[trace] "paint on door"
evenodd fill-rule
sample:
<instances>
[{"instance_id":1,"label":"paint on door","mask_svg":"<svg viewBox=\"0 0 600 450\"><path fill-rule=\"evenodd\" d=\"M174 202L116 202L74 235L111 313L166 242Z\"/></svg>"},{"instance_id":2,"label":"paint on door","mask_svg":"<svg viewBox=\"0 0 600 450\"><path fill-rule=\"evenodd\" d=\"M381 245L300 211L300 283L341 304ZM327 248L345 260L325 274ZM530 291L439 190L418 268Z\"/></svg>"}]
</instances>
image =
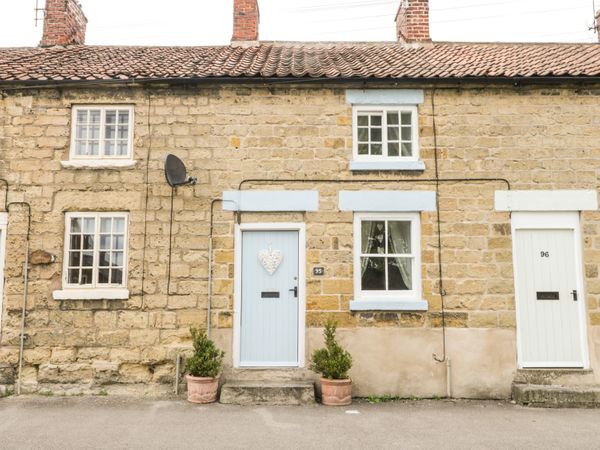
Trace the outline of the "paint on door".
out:
<instances>
[{"instance_id":1,"label":"paint on door","mask_svg":"<svg viewBox=\"0 0 600 450\"><path fill-rule=\"evenodd\" d=\"M242 267L240 349L240 365L248 367L294 367L299 365L298 346L299 301L298 297L299 257L298 249L299 241L299 231L242 231Z\"/></svg>"},{"instance_id":2,"label":"paint on door","mask_svg":"<svg viewBox=\"0 0 600 450\"><path fill-rule=\"evenodd\" d=\"M520 337L521 363L522 367L584 367L584 361L581 337L580 303L585 301L578 289L578 273L575 246L575 234L573 229L516 229L515 233L517 306L518 310L518 332Z\"/></svg>"}]
</instances>

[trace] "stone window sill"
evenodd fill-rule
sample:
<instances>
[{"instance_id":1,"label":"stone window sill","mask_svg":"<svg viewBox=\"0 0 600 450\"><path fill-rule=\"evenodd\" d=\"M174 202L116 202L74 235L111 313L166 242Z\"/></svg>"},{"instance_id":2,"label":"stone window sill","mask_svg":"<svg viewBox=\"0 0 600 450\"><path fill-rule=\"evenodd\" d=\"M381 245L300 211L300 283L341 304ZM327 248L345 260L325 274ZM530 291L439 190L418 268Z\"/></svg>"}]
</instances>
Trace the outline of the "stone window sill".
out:
<instances>
[{"instance_id":1,"label":"stone window sill","mask_svg":"<svg viewBox=\"0 0 600 450\"><path fill-rule=\"evenodd\" d=\"M67 161L61 161L61 165L63 168L74 169L128 169L136 167L137 161L133 160L69 160Z\"/></svg>"},{"instance_id":2,"label":"stone window sill","mask_svg":"<svg viewBox=\"0 0 600 450\"><path fill-rule=\"evenodd\" d=\"M129 289L122 289L114 288L110 289L66 289L53 291L53 296L54 300L125 300L129 299Z\"/></svg>"},{"instance_id":3,"label":"stone window sill","mask_svg":"<svg viewBox=\"0 0 600 450\"><path fill-rule=\"evenodd\" d=\"M350 302L350 310L354 311L428 311L428 302L425 300L374 300L355 300Z\"/></svg>"},{"instance_id":4,"label":"stone window sill","mask_svg":"<svg viewBox=\"0 0 600 450\"><path fill-rule=\"evenodd\" d=\"M374 161L350 161L350 171L424 171L426 167L424 162L419 160L420 161L398 161L394 162L380 161L382 162Z\"/></svg>"}]
</instances>

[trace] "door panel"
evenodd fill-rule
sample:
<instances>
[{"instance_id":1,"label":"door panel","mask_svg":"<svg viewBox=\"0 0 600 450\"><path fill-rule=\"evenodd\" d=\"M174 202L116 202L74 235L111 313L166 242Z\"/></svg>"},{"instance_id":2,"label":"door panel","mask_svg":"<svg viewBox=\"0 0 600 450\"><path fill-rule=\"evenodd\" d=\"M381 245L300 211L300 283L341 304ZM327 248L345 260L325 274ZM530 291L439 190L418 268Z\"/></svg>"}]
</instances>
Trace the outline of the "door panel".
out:
<instances>
[{"instance_id":1,"label":"door panel","mask_svg":"<svg viewBox=\"0 0 600 450\"><path fill-rule=\"evenodd\" d=\"M574 229L517 229L515 233L516 267L518 271L516 288L519 323L517 324L521 345L521 359L523 367L583 367L583 353L581 341L581 327L579 315L580 302L585 301L581 292L577 292L577 302L573 292L578 290Z\"/></svg>"},{"instance_id":2,"label":"door panel","mask_svg":"<svg viewBox=\"0 0 600 450\"><path fill-rule=\"evenodd\" d=\"M242 267L240 347L240 366L298 366L298 331L299 313L298 286L299 266L298 256L299 235L297 231L242 231Z\"/></svg>"}]
</instances>

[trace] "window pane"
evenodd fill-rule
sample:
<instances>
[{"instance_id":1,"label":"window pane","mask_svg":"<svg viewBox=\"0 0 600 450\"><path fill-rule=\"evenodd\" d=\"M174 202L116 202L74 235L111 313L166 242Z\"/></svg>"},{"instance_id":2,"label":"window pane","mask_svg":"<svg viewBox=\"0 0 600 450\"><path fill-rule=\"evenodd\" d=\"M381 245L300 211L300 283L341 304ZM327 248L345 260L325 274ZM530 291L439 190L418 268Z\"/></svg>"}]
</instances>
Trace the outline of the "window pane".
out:
<instances>
[{"instance_id":1,"label":"window pane","mask_svg":"<svg viewBox=\"0 0 600 450\"><path fill-rule=\"evenodd\" d=\"M71 232L80 233L81 231L81 218L72 218L71 221Z\"/></svg>"},{"instance_id":2,"label":"window pane","mask_svg":"<svg viewBox=\"0 0 600 450\"><path fill-rule=\"evenodd\" d=\"M83 244L82 248L85 250L93 250L94 246L94 236L92 235L83 235Z\"/></svg>"},{"instance_id":3,"label":"window pane","mask_svg":"<svg viewBox=\"0 0 600 450\"><path fill-rule=\"evenodd\" d=\"M361 257L361 289L368 291L382 291L386 290L385 269L385 258L377 257Z\"/></svg>"},{"instance_id":4,"label":"window pane","mask_svg":"<svg viewBox=\"0 0 600 450\"><path fill-rule=\"evenodd\" d=\"M410 143L402 143L402 156L412 156L412 144Z\"/></svg>"},{"instance_id":5,"label":"window pane","mask_svg":"<svg viewBox=\"0 0 600 450\"><path fill-rule=\"evenodd\" d=\"M389 236L388 241L388 254L411 254L411 222L407 221L388 221L388 232Z\"/></svg>"},{"instance_id":6,"label":"window pane","mask_svg":"<svg viewBox=\"0 0 600 450\"><path fill-rule=\"evenodd\" d=\"M358 131L358 141L361 142L368 142L369 139L368 134L368 128L359 128Z\"/></svg>"},{"instance_id":7,"label":"window pane","mask_svg":"<svg viewBox=\"0 0 600 450\"><path fill-rule=\"evenodd\" d=\"M115 124L116 122L116 114L117 114L116 110L107 110L106 112L106 116L105 118L106 124Z\"/></svg>"},{"instance_id":8,"label":"window pane","mask_svg":"<svg viewBox=\"0 0 600 450\"><path fill-rule=\"evenodd\" d=\"M101 111L99 110L91 110L90 113L90 123L95 124L100 124L101 120Z\"/></svg>"},{"instance_id":9,"label":"window pane","mask_svg":"<svg viewBox=\"0 0 600 450\"><path fill-rule=\"evenodd\" d=\"M103 233L110 233L111 231L112 218L101 218L100 221L100 232Z\"/></svg>"},{"instance_id":10,"label":"window pane","mask_svg":"<svg viewBox=\"0 0 600 450\"><path fill-rule=\"evenodd\" d=\"M398 141L399 139L399 132L398 127L388 127L388 140L393 141Z\"/></svg>"},{"instance_id":11,"label":"window pane","mask_svg":"<svg viewBox=\"0 0 600 450\"><path fill-rule=\"evenodd\" d=\"M89 135L88 134L89 139L98 140L99 140L100 136L100 127L98 126L93 126L88 129Z\"/></svg>"},{"instance_id":12,"label":"window pane","mask_svg":"<svg viewBox=\"0 0 600 450\"><path fill-rule=\"evenodd\" d=\"M79 269L70 269L68 272L68 283L71 284L79 284Z\"/></svg>"},{"instance_id":13,"label":"window pane","mask_svg":"<svg viewBox=\"0 0 600 450\"><path fill-rule=\"evenodd\" d=\"M374 155L381 155L382 153L382 144L373 144L371 147L371 154Z\"/></svg>"},{"instance_id":14,"label":"window pane","mask_svg":"<svg viewBox=\"0 0 600 450\"><path fill-rule=\"evenodd\" d=\"M99 266L102 267L109 267L110 265L110 261L109 257L110 253L108 252L100 252L99 255Z\"/></svg>"},{"instance_id":15,"label":"window pane","mask_svg":"<svg viewBox=\"0 0 600 450\"><path fill-rule=\"evenodd\" d=\"M85 155L86 153L86 145L85 141L81 141L80 140L76 141L76 149L75 151L76 155Z\"/></svg>"},{"instance_id":16,"label":"window pane","mask_svg":"<svg viewBox=\"0 0 600 450\"><path fill-rule=\"evenodd\" d=\"M412 139L412 131L411 127L402 127L402 140L407 141L411 141Z\"/></svg>"},{"instance_id":17,"label":"window pane","mask_svg":"<svg viewBox=\"0 0 600 450\"><path fill-rule=\"evenodd\" d=\"M361 231L362 253L369 254L383 254L385 251L385 221L370 221L366 220L361 222Z\"/></svg>"},{"instance_id":18,"label":"window pane","mask_svg":"<svg viewBox=\"0 0 600 450\"><path fill-rule=\"evenodd\" d=\"M77 266L76 267L80 266L81 259L80 256L81 256L80 252L70 252L69 255L69 266L73 267Z\"/></svg>"},{"instance_id":19,"label":"window pane","mask_svg":"<svg viewBox=\"0 0 600 450\"><path fill-rule=\"evenodd\" d=\"M118 136L116 136L120 139L125 139L125 141L128 137L129 132L127 126L119 126L118 129Z\"/></svg>"},{"instance_id":20,"label":"window pane","mask_svg":"<svg viewBox=\"0 0 600 450\"><path fill-rule=\"evenodd\" d=\"M127 141L119 141L117 145L117 153L119 156L123 156L127 154Z\"/></svg>"},{"instance_id":21,"label":"window pane","mask_svg":"<svg viewBox=\"0 0 600 450\"><path fill-rule=\"evenodd\" d=\"M398 123L399 117L397 112L391 112L387 114L387 120L388 124L393 125L397 125Z\"/></svg>"},{"instance_id":22,"label":"window pane","mask_svg":"<svg viewBox=\"0 0 600 450\"><path fill-rule=\"evenodd\" d=\"M80 235L71 235L70 240L70 249L74 250L78 250L82 248L81 247L82 239Z\"/></svg>"},{"instance_id":23,"label":"window pane","mask_svg":"<svg viewBox=\"0 0 600 450\"><path fill-rule=\"evenodd\" d=\"M83 232L86 233L94 233L95 231L95 218L84 218L83 221Z\"/></svg>"},{"instance_id":24,"label":"window pane","mask_svg":"<svg viewBox=\"0 0 600 450\"><path fill-rule=\"evenodd\" d=\"M82 252L82 267L93 267L93 253L91 252Z\"/></svg>"},{"instance_id":25,"label":"window pane","mask_svg":"<svg viewBox=\"0 0 600 450\"><path fill-rule=\"evenodd\" d=\"M399 156L399 144L397 143L392 143L388 144L388 156Z\"/></svg>"},{"instance_id":26,"label":"window pane","mask_svg":"<svg viewBox=\"0 0 600 450\"><path fill-rule=\"evenodd\" d=\"M115 153L115 145L113 141L105 141L105 149L104 154L108 156L116 154Z\"/></svg>"},{"instance_id":27,"label":"window pane","mask_svg":"<svg viewBox=\"0 0 600 450\"><path fill-rule=\"evenodd\" d=\"M88 129L87 126L83 125L78 125L76 128L76 139L78 139L83 140L87 138L87 133Z\"/></svg>"},{"instance_id":28,"label":"window pane","mask_svg":"<svg viewBox=\"0 0 600 450\"><path fill-rule=\"evenodd\" d=\"M114 218L113 221L113 233L122 233L124 232L125 224L125 219L121 217L122 218Z\"/></svg>"},{"instance_id":29,"label":"window pane","mask_svg":"<svg viewBox=\"0 0 600 450\"><path fill-rule=\"evenodd\" d=\"M100 238L100 249L104 250L105 249L110 249L110 244L111 240L110 235L101 235Z\"/></svg>"},{"instance_id":30,"label":"window pane","mask_svg":"<svg viewBox=\"0 0 600 450\"><path fill-rule=\"evenodd\" d=\"M93 279L92 278L92 269L82 269L81 272L81 280L79 284L85 285L88 284L92 284Z\"/></svg>"},{"instance_id":31,"label":"window pane","mask_svg":"<svg viewBox=\"0 0 600 450\"><path fill-rule=\"evenodd\" d=\"M359 144L358 147L358 154L361 155L367 155L368 153L368 144Z\"/></svg>"},{"instance_id":32,"label":"window pane","mask_svg":"<svg viewBox=\"0 0 600 450\"><path fill-rule=\"evenodd\" d=\"M123 265L123 252L112 252L112 256L111 265L113 266L122 267Z\"/></svg>"},{"instance_id":33,"label":"window pane","mask_svg":"<svg viewBox=\"0 0 600 450\"><path fill-rule=\"evenodd\" d=\"M122 111L119 111L119 123L122 124L128 124L129 120L129 111L124 110L120 110Z\"/></svg>"},{"instance_id":34,"label":"window pane","mask_svg":"<svg viewBox=\"0 0 600 450\"><path fill-rule=\"evenodd\" d=\"M114 126L108 126L108 124L105 128L105 138L108 139L114 139L116 136L116 127Z\"/></svg>"},{"instance_id":35,"label":"window pane","mask_svg":"<svg viewBox=\"0 0 600 450\"><path fill-rule=\"evenodd\" d=\"M98 283L101 284L107 284L109 283L109 279L110 269L100 269L98 272Z\"/></svg>"},{"instance_id":36,"label":"window pane","mask_svg":"<svg viewBox=\"0 0 600 450\"><path fill-rule=\"evenodd\" d=\"M401 114L401 119L402 125L412 125L412 113L410 112L404 112L402 113Z\"/></svg>"},{"instance_id":37,"label":"window pane","mask_svg":"<svg viewBox=\"0 0 600 450\"><path fill-rule=\"evenodd\" d=\"M388 258L388 290L412 290L412 259L408 258Z\"/></svg>"},{"instance_id":38,"label":"window pane","mask_svg":"<svg viewBox=\"0 0 600 450\"><path fill-rule=\"evenodd\" d=\"M371 128L370 133L370 140L373 142L381 142L382 140L382 129L380 128Z\"/></svg>"},{"instance_id":39,"label":"window pane","mask_svg":"<svg viewBox=\"0 0 600 450\"><path fill-rule=\"evenodd\" d=\"M88 154L91 155L98 155L99 153L99 142L97 142L91 141L89 144L89 149Z\"/></svg>"},{"instance_id":40,"label":"window pane","mask_svg":"<svg viewBox=\"0 0 600 450\"><path fill-rule=\"evenodd\" d=\"M381 126L382 122L382 116L380 115L375 115L371 116L371 125L374 126Z\"/></svg>"},{"instance_id":41,"label":"window pane","mask_svg":"<svg viewBox=\"0 0 600 450\"><path fill-rule=\"evenodd\" d=\"M111 283L114 284L122 284L123 282L123 270L121 269L112 269L111 272Z\"/></svg>"},{"instance_id":42,"label":"window pane","mask_svg":"<svg viewBox=\"0 0 600 450\"><path fill-rule=\"evenodd\" d=\"M369 125L369 121L368 116L364 115L358 115L357 120L358 127L359 126L367 126Z\"/></svg>"},{"instance_id":43,"label":"window pane","mask_svg":"<svg viewBox=\"0 0 600 450\"><path fill-rule=\"evenodd\" d=\"M118 236L113 236L113 244L112 249L117 250L122 250L124 247L124 236L120 236L116 235Z\"/></svg>"},{"instance_id":44,"label":"window pane","mask_svg":"<svg viewBox=\"0 0 600 450\"><path fill-rule=\"evenodd\" d=\"M78 124L83 124L87 123L88 111L89 110L78 110L77 113L77 119L76 119Z\"/></svg>"}]
</instances>

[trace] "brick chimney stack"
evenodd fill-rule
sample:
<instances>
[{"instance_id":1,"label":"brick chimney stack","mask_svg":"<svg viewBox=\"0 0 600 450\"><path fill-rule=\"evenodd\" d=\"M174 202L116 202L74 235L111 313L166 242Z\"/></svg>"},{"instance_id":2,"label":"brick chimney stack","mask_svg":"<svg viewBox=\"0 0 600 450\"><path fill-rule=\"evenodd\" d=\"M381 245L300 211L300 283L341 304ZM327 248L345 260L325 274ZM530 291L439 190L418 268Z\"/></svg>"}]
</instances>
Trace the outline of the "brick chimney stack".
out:
<instances>
[{"instance_id":1,"label":"brick chimney stack","mask_svg":"<svg viewBox=\"0 0 600 450\"><path fill-rule=\"evenodd\" d=\"M258 4L258 0L234 0L234 18L232 42L237 41L257 41L259 33L259 25L260 17Z\"/></svg>"},{"instance_id":2,"label":"brick chimney stack","mask_svg":"<svg viewBox=\"0 0 600 450\"><path fill-rule=\"evenodd\" d=\"M46 0L45 14L43 36L39 46L72 45L83 45L85 42L85 37L87 20L80 4L75 0Z\"/></svg>"},{"instance_id":3,"label":"brick chimney stack","mask_svg":"<svg viewBox=\"0 0 600 450\"><path fill-rule=\"evenodd\" d=\"M397 28L397 34L398 42L402 43L431 42L429 28L429 0L402 0L395 19Z\"/></svg>"}]
</instances>

